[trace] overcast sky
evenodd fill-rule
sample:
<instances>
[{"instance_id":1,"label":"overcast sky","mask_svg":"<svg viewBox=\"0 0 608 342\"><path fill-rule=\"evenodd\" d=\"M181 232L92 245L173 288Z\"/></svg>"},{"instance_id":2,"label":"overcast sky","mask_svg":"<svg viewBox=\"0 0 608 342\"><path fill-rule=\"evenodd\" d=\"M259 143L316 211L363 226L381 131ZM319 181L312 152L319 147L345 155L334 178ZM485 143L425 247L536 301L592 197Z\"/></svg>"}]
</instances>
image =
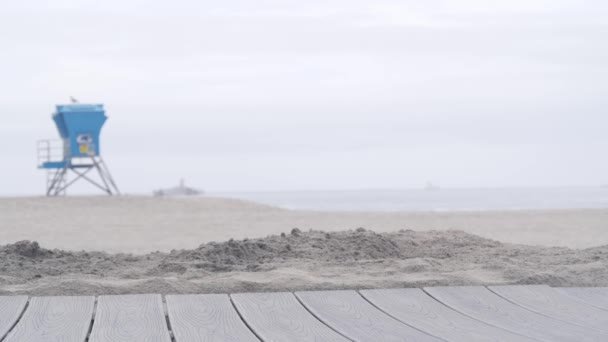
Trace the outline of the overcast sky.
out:
<instances>
[{"instance_id":1,"label":"overcast sky","mask_svg":"<svg viewBox=\"0 0 608 342\"><path fill-rule=\"evenodd\" d=\"M36 169L35 140L59 137L50 116L55 104L67 102L71 95L83 102L105 103L109 119L102 133L102 153L123 192L140 193L177 183L182 176L191 184L210 191L391 188L422 187L428 181L447 187L596 185L608 183L608 4L606 0L413 1L363 0L197 1L106 0L102 1L3 1L0 9L0 195L43 194L45 173Z\"/></svg>"}]
</instances>

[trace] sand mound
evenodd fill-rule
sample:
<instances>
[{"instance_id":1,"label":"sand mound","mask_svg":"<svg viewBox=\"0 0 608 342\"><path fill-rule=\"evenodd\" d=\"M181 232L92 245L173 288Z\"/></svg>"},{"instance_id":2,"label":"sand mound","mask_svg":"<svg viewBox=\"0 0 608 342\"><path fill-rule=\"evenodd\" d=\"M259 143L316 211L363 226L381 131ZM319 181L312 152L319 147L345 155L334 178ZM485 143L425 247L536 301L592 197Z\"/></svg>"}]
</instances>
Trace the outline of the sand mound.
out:
<instances>
[{"instance_id":1,"label":"sand mound","mask_svg":"<svg viewBox=\"0 0 608 342\"><path fill-rule=\"evenodd\" d=\"M157 252L144 255L112 254L101 252L78 252L44 249L35 242L23 241L0 247L0 292L36 294L88 294L153 292L166 293L192 293L357 288L479 284L542 283L557 286L608 285L608 246L582 250L573 250L566 248L550 248L505 244L458 231L443 231L417 232L408 230L391 233L377 233L361 228L353 231L331 232L313 231L303 232L295 227L290 233L260 238L207 243L191 250L175 250L168 253Z\"/></svg>"},{"instance_id":2,"label":"sand mound","mask_svg":"<svg viewBox=\"0 0 608 342\"><path fill-rule=\"evenodd\" d=\"M29 258L45 257L53 254L52 251L40 248L39 243L25 240L26 241L20 241L6 246L2 249L2 253L6 256L14 256L16 255L24 257Z\"/></svg>"},{"instance_id":3,"label":"sand mound","mask_svg":"<svg viewBox=\"0 0 608 342\"><path fill-rule=\"evenodd\" d=\"M170 258L186 261L195 260L203 260L226 267L233 265L246 265L290 260L295 259L303 259L321 261L349 261L363 259L397 258L402 256L399 244L389 237L360 229L355 232L348 232L328 233L313 231L304 234L295 227L290 234L251 240L247 239L240 241L232 240L222 243L213 243L204 244L194 250L172 252Z\"/></svg>"}]
</instances>

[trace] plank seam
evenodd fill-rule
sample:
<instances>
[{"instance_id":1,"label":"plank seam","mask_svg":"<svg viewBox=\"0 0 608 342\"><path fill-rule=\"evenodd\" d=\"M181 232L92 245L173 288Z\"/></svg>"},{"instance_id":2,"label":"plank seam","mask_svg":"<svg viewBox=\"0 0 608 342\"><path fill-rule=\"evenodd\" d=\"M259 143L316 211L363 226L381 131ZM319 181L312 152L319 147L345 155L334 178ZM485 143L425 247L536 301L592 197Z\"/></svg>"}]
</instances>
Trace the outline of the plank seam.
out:
<instances>
[{"instance_id":1,"label":"plank seam","mask_svg":"<svg viewBox=\"0 0 608 342\"><path fill-rule=\"evenodd\" d=\"M568 321L555 317L549 316L543 313L528 308L503 296L499 293L495 291L493 291L490 287L486 287L486 288L500 297L524 309L541 315L548 318L556 320L562 322L575 325L586 329L590 329L599 332L606 332L604 331L586 326L581 325L575 322L572 322Z\"/></svg>"},{"instance_id":2,"label":"plank seam","mask_svg":"<svg viewBox=\"0 0 608 342\"><path fill-rule=\"evenodd\" d=\"M164 316L171 341L174 342L176 341L176 338L174 332L173 332L171 323L169 317L169 313L168 306L166 300L166 296L161 295L161 299L163 311Z\"/></svg>"},{"instance_id":3,"label":"plank seam","mask_svg":"<svg viewBox=\"0 0 608 342\"><path fill-rule=\"evenodd\" d=\"M436 338L443 341L449 342L449 341L441 337L435 335L429 332L422 330L407 323L401 320L387 312L383 310L383 309L376 305L370 300L361 293L360 294L360 290L355 291L366 301L383 313L403 324L408 326L423 333Z\"/></svg>"},{"instance_id":4,"label":"plank seam","mask_svg":"<svg viewBox=\"0 0 608 342\"><path fill-rule=\"evenodd\" d=\"M539 339L531 336L525 335L519 332L513 331L509 329L492 324L484 321L480 320L477 318L459 310L458 309L453 307L448 304L443 302L439 299L434 296L430 293L424 288L421 288L425 293L436 301L450 309L463 315L470 318L487 325L503 330L508 331L508 332L542 342L544 340L539 340Z\"/></svg>"},{"instance_id":5,"label":"plank seam","mask_svg":"<svg viewBox=\"0 0 608 342\"><path fill-rule=\"evenodd\" d=\"M29 306L29 304L31 299L32 298L28 296L26 303L23 308L21 312L18 317L12 325L8 330L4 336L0 337L1 342L2 341L6 341L5 340L8 336L14 329L21 320L25 314L26 311Z\"/></svg>"},{"instance_id":6,"label":"plank seam","mask_svg":"<svg viewBox=\"0 0 608 342\"><path fill-rule=\"evenodd\" d=\"M88 342L90 339L93 328L94 322L95 324L95 319L97 310L98 302L98 296L95 296L94 299L94 303L92 313L91 321L85 340L85 342Z\"/></svg>"},{"instance_id":7,"label":"plank seam","mask_svg":"<svg viewBox=\"0 0 608 342\"><path fill-rule=\"evenodd\" d=\"M238 309L232 297L233 296L229 294L228 296L231 304L239 317L241 320L246 326L254 335L259 341L264 341L264 340L253 328L245 319L244 317Z\"/></svg>"},{"instance_id":8,"label":"plank seam","mask_svg":"<svg viewBox=\"0 0 608 342\"><path fill-rule=\"evenodd\" d=\"M305 303L303 303L296 293L292 293L292 294L296 299L304 308L307 311L316 319L322 324L326 326L330 329L334 331L348 340L354 342L358 342L350 338L334 328L324 321L314 313L314 311L308 307Z\"/></svg>"}]
</instances>

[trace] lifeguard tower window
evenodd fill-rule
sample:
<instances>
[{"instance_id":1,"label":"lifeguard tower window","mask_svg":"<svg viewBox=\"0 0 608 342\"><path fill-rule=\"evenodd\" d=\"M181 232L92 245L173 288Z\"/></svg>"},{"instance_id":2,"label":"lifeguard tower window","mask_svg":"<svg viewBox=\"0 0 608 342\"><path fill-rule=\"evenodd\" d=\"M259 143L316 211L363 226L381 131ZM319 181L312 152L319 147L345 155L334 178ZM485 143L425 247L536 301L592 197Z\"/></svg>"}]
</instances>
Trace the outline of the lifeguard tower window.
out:
<instances>
[{"instance_id":1,"label":"lifeguard tower window","mask_svg":"<svg viewBox=\"0 0 608 342\"><path fill-rule=\"evenodd\" d=\"M103 104L68 104L66 105L56 105L56 111L52 117L60 136L61 140L38 140L38 167L47 171L46 192L47 196L65 195L69 187L79 180L85 180L109 195L119 194L120 193L100 153L100 135L101 129L107 119ZM97 171L99 180L91 178L91 171Z\"/></svg>"}]
</instances>

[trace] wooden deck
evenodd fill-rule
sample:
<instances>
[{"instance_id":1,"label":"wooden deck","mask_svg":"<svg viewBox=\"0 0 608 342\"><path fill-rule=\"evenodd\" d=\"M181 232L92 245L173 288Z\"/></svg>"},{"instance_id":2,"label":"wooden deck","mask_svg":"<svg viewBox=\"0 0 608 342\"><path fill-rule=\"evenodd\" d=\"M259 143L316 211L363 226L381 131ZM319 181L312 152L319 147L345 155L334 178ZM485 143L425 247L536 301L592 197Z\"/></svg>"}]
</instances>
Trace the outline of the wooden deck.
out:
<instances>
[{"instance_id":1,"label":"wooden deck","mask_svg":"<svg viewBox=\"0 0 608 342\"><path fill-rule=\"evenodd\" d=\"M44 297L29 298L24 296L0 297L0 340L14 342L44 342L49 341L82 342L168 342L221 341L225 342L282 341L288 342L311 341L387 341L460 341L464 342L485 341L608 341L608 288L553 288L546 286L531 286L449 287L437 287L420 289L402 289L281 293L255 293L224 295L168 295L164 297L156 294L110 296Z\"/></svg>"}]
</instances>

